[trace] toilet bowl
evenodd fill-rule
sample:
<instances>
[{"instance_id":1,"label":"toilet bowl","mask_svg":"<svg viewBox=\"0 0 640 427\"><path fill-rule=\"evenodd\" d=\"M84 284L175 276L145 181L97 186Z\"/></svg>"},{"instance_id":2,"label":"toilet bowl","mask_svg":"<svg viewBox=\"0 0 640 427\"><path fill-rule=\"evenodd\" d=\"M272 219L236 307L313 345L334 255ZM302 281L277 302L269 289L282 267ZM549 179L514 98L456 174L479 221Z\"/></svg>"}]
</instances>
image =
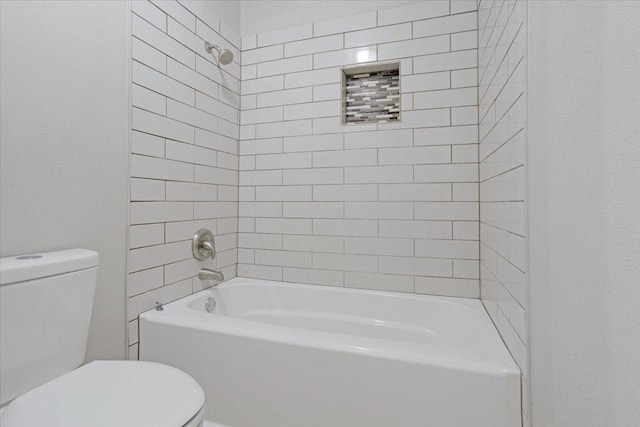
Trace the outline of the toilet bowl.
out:
<instances>
[{"instance_id":1,"label":"toilet bowl","mask_svg":"<svg viewBox=\"0 0 640 427\"><path fill-rule=\"evenodd\" d=\"M18 397L9 404L0 415L0 426L5 427L147 427L197 427L201 425L204 415L204 394L200 386L188 375L177 369L158 363L132 361L94 361L44 384Z\"/></svg>"},{"instance_id":2,"label":"toilet bowl","mask_svg":"<svg viewBox=\"0 0 640 427\"><path fill-rule=\"evenodd\" d=\"M0 258L0 407L0 427L201 427L204 415L204 393L195 380L180 370L163 364L135 361L96 361L83 365L90 322L98 268L98 253L85 249L73 249L47 253Z\"/></svg>"}]
</instances>

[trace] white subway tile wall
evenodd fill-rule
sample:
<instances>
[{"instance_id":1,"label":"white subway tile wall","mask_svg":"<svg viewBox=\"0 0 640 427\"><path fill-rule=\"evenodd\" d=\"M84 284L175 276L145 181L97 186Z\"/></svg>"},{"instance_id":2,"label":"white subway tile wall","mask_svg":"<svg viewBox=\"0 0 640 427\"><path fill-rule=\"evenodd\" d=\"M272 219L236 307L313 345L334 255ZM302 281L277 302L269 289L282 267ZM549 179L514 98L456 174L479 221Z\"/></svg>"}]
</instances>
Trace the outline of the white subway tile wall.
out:
<instances>
[{"instance_id":1,"label":"white subway tile wall","mask_svg":"<svg viewBox=\"0 0 640 427\"><path fill-rule=\"evenodd\" d=\"M525 211L527 198L526 191L525 103L526 35L526 3L521 0L480 0L478 14L478 83L480 202L480 254L481 299L511 353L522 372L523 422L524 427L529 425L527 338L527 268L525 249L527 243ZM459 229L460 233L475 232ZM469 154L457 153L464 158ZM460 74L456 79L466 79Z\"/></svg>"},{"instance_id":2,"label":"white subway tile wall","mask_svg":"<svg viewBox=\"0 0 640 427\"><path fill-rule=\"evenodd\" d=\"M477 13L475 2L439 0L372 12L243 37L240 136L238 275L273 280L416 293L479 297L479 228L477 38ZM402 123L341 125L341 66L378 60L400 62L402 105ZM199 187L188 190L198 196L207 190ZM138 231L141 240L146 237L146 230ZM144 143L153 151L152 141Z\"/></svg>"},{"instance_id":3,"label":"white subway tile wall","mask_svg":"<svg viewBox=\"0 0 640 427\"><path fill-rule=\"evenodd\" d=\"M197 291L208 285L196 278L200 267L220 268L227 279L236 276L237 264L239 135L240 131L240 37L219 20L209 5L197 2L133 0L132 6L132 134L129 272L127 283L129 332L129 357L136 360L138 352L138 314L154 307L156 301L167 303ZM216 237L217 259L198 262L192 258L190 239L199 228L209 228ZM215 59L204 50L205 39L230 50L234 53L234 63L219 68ZM271 118L268 112L252 113L255 121ZM244 120L251 124L251 113Z\"/></svg>"},{"instance_id":4,"label":"white subway tile wall","mask_svg":"<svg viewBox=\"0 0 640 427\"><path fill-rule=\"evenodd\" d=\"M132 137L129 277L127 282L130 356L137 357L137 315L159 301L168 302L199 290L203 285L195 276L200 266L221 268L227 277L241 276L335 286L472 297L480 296L523 373L523 394L528 395L526 312L525 205L524 60L525 8L522 1L502 0L480 2L444 0L416 4L243 37L240 51L240 39L205 6L195 3L133 1L132 6ZM340 119L340 66L352 64L365 56L367 60L396 60L401 63L402 123L343 126ZM218 259L201 264L191 258L189 240L196 229L209 227L217 237ZM205 38L231 48L237 61L220 69L203 48ZM526 401L522 412L526 423L528 411Z\"/></svg>"}]
</instances>

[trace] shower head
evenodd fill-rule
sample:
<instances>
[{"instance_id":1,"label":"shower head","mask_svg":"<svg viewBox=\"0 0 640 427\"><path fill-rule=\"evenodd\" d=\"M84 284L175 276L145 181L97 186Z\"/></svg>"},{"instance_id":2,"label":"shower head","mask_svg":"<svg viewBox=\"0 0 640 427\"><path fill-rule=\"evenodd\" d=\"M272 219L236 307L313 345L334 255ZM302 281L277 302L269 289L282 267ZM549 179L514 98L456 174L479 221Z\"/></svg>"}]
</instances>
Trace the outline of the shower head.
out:
<instances>
[{"instance_id":1,"label":"shower head","mask_svg":"<svg viewBox=\"0 0 640 427\"><path fill-rule=\"evenodd\" d=\"M220 64L225 65L229 64L233 59L233 54L230 50L226 49L221 49L220 47L209 42L205 42L205 48L207 52L213 55L212 51L215 49L218 52L217 59Z\"/></svg>"}]
</instances>

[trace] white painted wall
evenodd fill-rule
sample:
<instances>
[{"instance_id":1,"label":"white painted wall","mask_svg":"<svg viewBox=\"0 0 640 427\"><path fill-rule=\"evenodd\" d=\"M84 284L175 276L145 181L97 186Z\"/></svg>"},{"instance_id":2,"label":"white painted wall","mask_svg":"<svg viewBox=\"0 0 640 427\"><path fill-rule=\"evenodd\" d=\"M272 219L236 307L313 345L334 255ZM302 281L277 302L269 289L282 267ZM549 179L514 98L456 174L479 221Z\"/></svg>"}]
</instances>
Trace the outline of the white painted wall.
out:
<instances>
[{"instance_id":1,"label":"white painted wall","mask_svg":"<svg viewBox=\"0 0 640 427\"><path fill-rule=\"evenodd\" d=\"M2 256L72 247L86 247L100 252L100 267L87 358L123 358L125 354L125 284L128 146L127 2L24 2L2 1L0 5L1 25L1 140L0 223Z\"/></svg>"},{"instance_id":2,"label":"white painted wall","mask_svg":"<svg viewBox=\"0 0 640 427\"><path fill-rule=\"evenodd\" d=\"M640 2L575 2L529 2L529 86L528 90L530 186L530 311L532 419L534 427L630 427L640 425L640 256L640 41Z\"/></svg>"},{"instance_id":3,"label":"white painted wall","mask_svg":"<svg viewBox=\"0 0 640 427\"><path fill-rule=\"evenodd\" d=\"M356 14L362 12L400 6L418 2L420 0L367 0L331 0L327 1L317 0L275 0L271 1L259 0L241 0L241 35L252 34L290 27L296 25Z\"/></svg>"}]
</instances>

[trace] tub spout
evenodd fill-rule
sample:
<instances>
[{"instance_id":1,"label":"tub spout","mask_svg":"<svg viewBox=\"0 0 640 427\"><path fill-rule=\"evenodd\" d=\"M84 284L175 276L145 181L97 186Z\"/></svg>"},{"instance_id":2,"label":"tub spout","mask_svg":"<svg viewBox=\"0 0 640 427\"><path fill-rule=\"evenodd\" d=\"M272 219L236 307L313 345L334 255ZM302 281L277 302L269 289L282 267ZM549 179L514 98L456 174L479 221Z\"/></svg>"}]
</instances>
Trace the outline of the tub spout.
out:
<instances>
[{"instance_id":1,"label":"tub spout","mask_svg":"<svg viewBox=\"0 0 640 427\"><path fill-rule=\"evenodd\" d=\"M224 281L224 276L222 272L218 270L213 270L204 268L200 270L198 275L199 279L204 280L214 280L219 282Z\"/></svg>"}]
</instances>

